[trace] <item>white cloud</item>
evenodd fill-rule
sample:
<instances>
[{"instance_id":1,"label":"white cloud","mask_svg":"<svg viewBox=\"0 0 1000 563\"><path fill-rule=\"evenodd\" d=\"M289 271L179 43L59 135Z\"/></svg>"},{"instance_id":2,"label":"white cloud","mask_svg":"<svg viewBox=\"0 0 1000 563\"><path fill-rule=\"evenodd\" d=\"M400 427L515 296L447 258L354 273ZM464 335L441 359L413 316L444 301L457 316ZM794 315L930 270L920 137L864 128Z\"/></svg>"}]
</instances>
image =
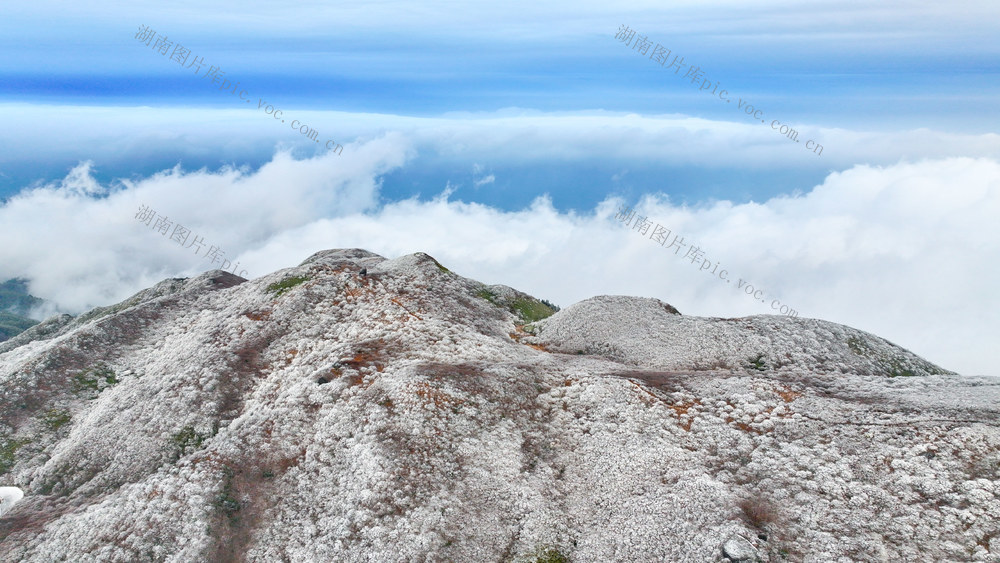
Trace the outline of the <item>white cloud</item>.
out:
<instances>
[{"instance_id":1,"label":"white cloud","mask_svg":"<svg viewBox=\"0 0 1000 563\"><path fill-rule=\"evenodd\" d=\"M611 219L619 202L609 199L587 214L559 213L544 196L525 209L507 212L484 205L449 200L450 189L431 201L407 200L378 205L379 175L403 164L413 147L402 135L392 134L345 148L344 157L328 155L297 161L281 151L259 171L225 169L216 173L170 171L112 188L96 186L83 165L61 184L26 192L0 207L0 277L28 276L32 292L78 313L83 307L113 302L169 276L192 275L210 265L132 218L142 202L222 247L254 275L297 264L316 250L359 246L389 257L420 251L428 252L455 272L489 283L504 283L564 305L598 294L628 294L660 297L687 314L733 316L774 312L733 287L740 277L808 317L824 318L877 333L950 369L997 375L995 344L1000 316L995 286L1000 260L1000 163L992 159L949 158L883 166L857 166L830 175L823 184L803 194L744 204L722 201L698 207L678 207L661 195L642 201L640 211L700 247L708 258L729 271L729 285Z\"/></svg>"},{"instance_id":2,"label":"white cloud","mask_svg":"<svg viewBox=\"0 0 1000 563\"><path fill-rule=\"evenodd\" d=\"M347 247L361 246L389 256L424 250L461 274L492 283L506 283L564 305L601 293L657 296L689 314L728 316L776 313L769 306L773 297L799 311L802 316L825 318L874 332L948 367L968 373L996 374L994 345L1000 318L995 282L1000 254L1000 229L993 218L1000 212L1000 164L993 160L951 159L883 167L861 166L830 176L824 184L803 195L740 205L724 202L696 209L675 206L660 196L644 200L640 211L683 236L686 243L698 245L712 261L729 270L729 285L647 239L609 220L617 204L609 199L587 216L560 214L543 197L523 211L503 213L486 206L439 200L423 204L412 200L388 205L373 216L357 216L310 226L308 240L338 239ZM758 303L736 288L739 277L765 291L767 303ZM281 247L270 247L265 252L281 254ZM394 225L390 232L379 227L386 224Z\"/></svg>"},{"instance_id":3,"label":"white cloud","mask_svg":"<svg viewBox=\"0 0 1000 563\"><path fill-rule=\"evenodd\" d=\"M262 273L241 257L244 251L298 226L323 218L354 213L376 207L379 175L402 164L410 152L406 141L397 134L388 134L376 140L350 146L351 160L332 153L297 161L286 152L277 152L271 161L255 171L225 168L215 173L204 171L185 172L177 168L137 181L125 180L111 187L97 185L89 173L89 162L74 169L63 181L22 192L0 207L0 278L23 276L32 280L31 291L73 312L114 301L169 276L193 274L211 268L213 263L203 257L212 245L222 248L229 260L252 275ZM146 205L170 221L192 231L185 246L169 239L174 229L164 235L134 219L141 205ZM196 254L195 237L200 237L204 250Z\"/></svg>"},{"instance_id":4,"label":"white cloud","mask_svg":"<svg viewBox=\"0 0 1000 563\"><path fill-rule=\"evenodd\" d=\"M0 516L1 516L12 509L14 505L22 499L24 495L22 490L17 487L0 487Z\"/></svg>"},{"instance_id":5,"label":"white cloud","mask_svg":"<svg viewBox=\"0 0 1000 563\"><path fill-rule=\"evenodd\" d=\"M341 159L345 164L351 160L346 140L365 142L392 130L402 135L423 156L466 163L487 161L490 165L561 162L617 161L626 167L632 163L712 167L787 168L838 170L859 163L892 164L905 160L959 156L1000 158L1000 134L958 134L924 129L884 132L821 128L805 123L787 123L799 131L800 144L789 140L766 125L735 117L730 122L675 115L644 115L597 111L575 112L541 112L511 109L487 113L457 113L436 117L414 117L393 115L299 110L289 106L284 113L319 130L321 139L331 138L345 145ZM120 108L0 104L6 120L0 138L6 152L0 161L32 161L45 154L47 159L69 158L100 163L121 159L149 161L149 154L182 152L192 158L211 153L224 160L239 159L252 150L271 150L274 146L295 148L296 154L312 155L319 146L262 113L241 108L219 109L124 107ZM814 140L824 146L821 156L803 148L807 140ZM38 131L58 131L59 145ZM473 167L476 176L484 169Z\"/></svg>"},{"instance_id":6,"label":"white cloud","mask_svg":"<svg viewBox=\"0 0 1000 563\"><path fill-rule=\"evenodd\" d=\"M491 184L495 182L495 174L490 174L487 176L482 178L476 179L474 183L477 188L484 185Z\"/></svg>"}]
</instances>

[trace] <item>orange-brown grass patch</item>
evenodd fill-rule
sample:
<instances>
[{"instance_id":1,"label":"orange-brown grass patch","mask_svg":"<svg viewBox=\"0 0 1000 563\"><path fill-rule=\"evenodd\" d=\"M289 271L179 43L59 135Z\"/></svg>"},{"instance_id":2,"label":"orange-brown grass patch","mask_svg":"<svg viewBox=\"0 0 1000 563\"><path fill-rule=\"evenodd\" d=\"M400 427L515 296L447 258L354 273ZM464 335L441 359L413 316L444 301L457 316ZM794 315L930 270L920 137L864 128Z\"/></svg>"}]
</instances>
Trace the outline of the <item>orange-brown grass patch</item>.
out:
<instances>
[{"instance_id":1,"label":"orange-brown grass patch","mask_svg":"<svg viewBox=\"0 0 1000 563\"><path fill-rule=\"evenodd\" d=\"M658 402L662 402L661 398L654 394L648 389L644 386L638 384L633 381L628 381L635 387L643 393L638 396L642 402L648 406L654 404Z\"/></svg>"},{"instance_id":2,"label":"orange-brown grass patch","mask_svg":"<svg viewBox=\"0 0 1000 563\"><path fill-rule=\"evenodd\" d=\"M260 311L258 312L245 312L244 315L248 318L255 321L263 321L268 319L271 315L271 311Z\"/></svg>"},{"instance_id":3,"label":"orange-brown grass patch","mask_svg":"<svg viewBox=\"0 0 1000 563\"><path fill-rule=\"evenodd\" d=\"M738 429L747 433L751 433L760 435L764 432L751 426L743 422L735 422L734 426Z\"/></svg>"},{"instance_id":4,"label":"orange-brown grass patch","mask_svg":"<svg viewBox=\"0 0 1000 563\"><path fill-rule=\"evenodd\" d=\"M761 430L741 421L736 421L736 419L727 415L725 419L727 423L744 432L760 435L770 431ZM763 412L770 416L775 407L769 407ZM727 404L731 405L733 404L727 401ZM791 416L791 414L787 414L783 416Z\"/></svg>"},{"instance_id":5,"label":"orange-brown grass patch","mask_svg":"<svg viewBox=\"0 0 1000 563\"><path fill-rule=\"evenodd\" d=\"M784 402L789 403L793 401L797 398L802 396L803 394L800 392L793 391L791 388L784 386L774 391L778 394Z\"/></svg>"},{"instance_id":6,"label":"orange-brown grass patch","mask_svg":"<svg viewBox=\"0 0 1000 563\"><path fill-rule=\"evenodd\" d=\"M269 440L273 433L274 420L266 420L262 425L261 430L263 435Z\"/></svg>"},{"instance_id":7,"label":"orange-brown grass patch","mask_svg":"<svg viewBox=\"0 0 1000 563\"><path fill-rule=\"evenodd\" d=\"M203 450L190 455L189 458L192 467L197 467L204 463L207 464L210 470L218 470L227 465L227 460L218 452L214 450Z\"/></svg>"},{"instance_id":8,"label":"orange-brown grass patch","mask_svg":"<svg viewBox=\"0 0 1000 563\"><path fill-rule=\"evenodd\" d=\"M431 386L425 382L417 382L416 387L415 394L422 399L424 405L433 404L437 408L454 408L466 402Z\"/></svg>"},{"instance_id":9,"label":"orange-brown grass patch","mask_svg":"<svg viewBox=\"0 0 1000 563\"><path fill-rule=\"evenodd\" d=\"M703 403L698 399L694 399L694 400L671 405L666 405L676 413L679 422L682 420L680 416L686 415L691 408L696 405L700 406ZM693 422L693 417L690 416L680 424L685 431L689 431Z\"/></svg>"},{"instance_id":10,"label":"orange-brown grass patch","mask_svg":"<svg viewBox=\"0 0 1000 563\"><path fill-rule=\"evenodd\" d=\"M517 342L528 346L534 349L545 352L549 352L545 345L534 344L525 342L521 342L522 338L530 336L527 332L523 330L521 326L516 326L516 332L509 333L509 337L513 340Z\"/></svg>"},{"instance_id":11,"label":"orange-brown grass patch","mask_svg":"<svg viewBox=\"0 0 1000 563\"><path fill-rule=\"evenodd\" d=\"M423 320L422 318L408 309L401 303L395 298L390 298L390 300L401 308L409 314L419 320ZM407 320L406 317L401 317L405 320Z\"/></svg>"},{"instance_id":12,"label":"orange-brown grass patch","mask_svg":"<svg viewBox=\"0 0 1000 563\"><path fill-rule=\"evenodd\" d=\"M384 364L376 360L380 357L375 351L366 350L362 350L355 353L354 357L349 360L340 362L344 365L357 369L369 365L373 365L379 373L384 370Z\"/></svg>"}]
</instances>

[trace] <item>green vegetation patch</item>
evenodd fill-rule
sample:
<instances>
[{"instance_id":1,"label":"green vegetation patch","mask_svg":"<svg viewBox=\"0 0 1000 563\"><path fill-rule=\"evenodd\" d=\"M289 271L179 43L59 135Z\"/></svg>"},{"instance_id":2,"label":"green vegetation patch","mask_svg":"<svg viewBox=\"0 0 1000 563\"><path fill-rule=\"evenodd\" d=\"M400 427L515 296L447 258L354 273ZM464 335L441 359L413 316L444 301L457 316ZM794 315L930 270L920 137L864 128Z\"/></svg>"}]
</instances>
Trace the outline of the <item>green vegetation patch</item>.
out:
<instances>
[{"instance_id":1,"label":"green vegetation patch","mask_svg":"<svg viewBox=\"0 0 1000 563\"><path fill-rule=\"evenodd\" d=\"M864 341L860 338L852 336L848 338L847 344L850 350L855 354L871 361L889 377L916 377L921 375L905 366L900 358L890 358L880 354ZM921 367L931 374L942 374L946 373L925 362L920 362L924 364Z\"/></svg>"},{"instance_id":2,"label":"green vegetation patch","mask_svg":"<svg viewBox=\"0 0 1000 563\"><path fill-rule=\"evenodd\" d=\"M535 560L535 563L569 563L569 558L564 555L556 548L552 547L549 547L544 549L540 552Z\"/></svg>"},{"instance_id":3,"label":"green vegetation patch","mask_svg":"<svg viewBox=\"0 0 1000 563\"><path fill-rule=\"evenodd\" d=\"M495 305L500 306L497 294L487 288L483 288L476 292L476 296L486 300Z\"/></svg>"},{"instance_id":4,"label":"green vegetation patch","mask_svg":"<svg viewBox=\"0 0 1000 563\"><path fill-rule=\"evenodd\" d=\"M16 452L23 446L31 442L29 439L20 439L4 437L0 437L0 475L7 473L13 467L16 462Z\"/></svg>"},{"instance_id":5,"label":"green vegetation patch","mask_svg":"<svg viewBox=\"0 0 1000 563\"><path fill-rule=\"evenodd\" d=\"M452 273L449 269L445 267L441 264L435 259L431 258L432 260L438 268L442 271L446 273Z\"/></svg>"},{"instance_id":6,"label":"green vegetation patch","mask_svg":"<svg viewBox=\"0 0 1000 563\"><path fill-rule=\"evenodd\" d=\"M544 299L543 298L540 302L551 309L555 312L557 312L561 310L562 309L558 306Z\"/></svg>"},{"instance_id":7,"label":"green vegetation patch","mask_svg":"<svg viewBox=\"0 0 1000 563\"><path fill-rule=\"evenodd\" d=\"M81 392L89 390L100 391L119 382L114 371L107 365L102 363L86 371L74 376L72 382L74 392Z\"/></svg>"},{"instance_id":8,"label":"green vegetation patch","mask_svg":"<svg viewBox=\"0 0 1000 563\"><path fill-rule=\"evenodd\" d=\"M177 449L175 456L178 459L187 453L194 451L200 448L205 440L212 436L209 434L204 434L197 432L193 426L185 426L177 433L171 436L171 441Z\"/></svg>"},{"instance_id":9,"label":"green vegetation patch","mask_svg":"<svg viewBox=\"0 0 1000 563\"><path fill-rule=\"evenodd\" d=\"M294 287L308 280L309 278L305 276L294 276L271 284L266 287L267 291L275 294L275 298Z\"/></svg>"},{"instance_id":10,"label":"green vegetation patch","mask_svg":"<svg viewBox=\"0 0 1000 563\"><path fill-rule=\"evenodd\" d=\"M888 371L889 377L913 377L918 376L918 374L903 366L899 360L895 359L889 362Z\"/></svg>"},{"instance_id":11,"label":"green vegetation patch","mask_svg":"<svg viewBox=\"0 0 1000 563\"><path fill-rule=\"evenodd\" d=\"M754 357L748 358L748 364L746 367L749 369L754 369L760 371L766 371L768 368L764 361L764 353L759 353Z\"/></svg>"},{"instance_id":12,"label":"green vegetation patch","mask_svg":"<svg viewBox=\"0 0 1000 563\"><path fill-rule=\"evenodd\" d=\"M224 470L224 477L223 488L220 494L215 497L213 504L224 516L228 518L231 524L235 525L239 525L239 512L242 508L242 504L236 496L234 491L233 480L234 475L232 470L227 467Z\"/></svg>"},{"instance_id":13,"label":"green vegetation patch","mask_svg":"<svg viewBox=\"0 0 1000 563\"><path fill-rule=\"evenodd\" d=\"M536 322L553 315L556 311L548 305L533 299L521 298L515 300L511 306L512 310L528 323Z\"/></svg>"},{"instance_id":14,"label":"green vegetation patch","mask_svg":"<svg viewBox=\"0 0 1000 563\"><path fill-rule=\"evenodd\" d=\"M853 336L848 338L847 344L851 351L857 355L864 357L868 357L870 350L866 344L859 338Z\"/></svg>"},{"instance_id":15,"label":"green vegetation patch","mask_svg":"<svg viewBox=\"0 0 1000 563\"><path fill-rule=\"evenodd\" d=\"M560 308L546 301L542 301L529 297L520 297L516 298L507 306L504 305L505 299L502 299L498 294L487 287L483 287L476 292L476 296L486 300L498 307L504 307L522 319L524 323L528 324L542 320L554 314Z\"/></svg>"},{"instance_id":16,"label":"green vegetation patch","mask_svg":"<svg viewBox=\"0 0 1000 563\"><path fill-rule=\"evenodd\" d=\"M50 430L55 431L67 424L73 419L69 411L55 408L46 412L42 417L42 423Z\"/></svg>"}]
</instances>

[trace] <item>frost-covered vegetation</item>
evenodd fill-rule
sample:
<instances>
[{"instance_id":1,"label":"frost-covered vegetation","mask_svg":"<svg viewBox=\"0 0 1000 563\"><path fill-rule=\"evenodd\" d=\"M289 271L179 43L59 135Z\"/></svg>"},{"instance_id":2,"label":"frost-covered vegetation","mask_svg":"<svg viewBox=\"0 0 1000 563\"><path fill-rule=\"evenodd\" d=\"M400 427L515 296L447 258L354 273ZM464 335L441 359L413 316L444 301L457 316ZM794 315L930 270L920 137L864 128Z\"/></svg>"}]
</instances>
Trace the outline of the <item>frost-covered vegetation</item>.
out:
<instances>
[{"instance_id":1,"label":"frost-covered vegetation","mask_svg":"<svg viewBox=\"0 0 1000 563\"><path fill-rule=\"evenodd\" d=\"M656 299L601 296L559 310L515 290L464 279L423 253L388 260L360 249L320 252L302 264L252 281L214 270L191 280L169 280L85 320L60 318L0 350L0 481L26 493L0 520L0 561L487 561L520 562L609 561L997 561L1000 553L1000 381L956 376L874 335L819 320L770 316L724 319L688 317Z\"/></svg>"},{"instance_id":2,"label":"frost-covered vegetation","mask_svg":"<svg viewBox=\"0 0 1000 563\"><path fill-rule=\"evenodd\" d=\"M43 414L42 420L45 426L50 430L56 431L68 423L72 420L72 416L69 411L60 409L53 408Z\"/></svg>"},{"instance_id":3,"label":"frost-covered vegetation","mask_svg":"<svg viewBox=\"0 0 1000 563\"><path fill-rule=\"evenodd\" d=\"M547 318L557 312L558 308L547 301L538 299L505 286L483 286L476 291L475 295L497 306L508 310L516 315L519 325L535 322Z\"/></svg>"},{"instance_id":4,"label":"frost-covered vegetation","mask_svg":"<svg viewBox=\"0 0 1000 563\"><path fill-rule=\"evenodd\" d=\"M31 441L30 440L13 438L0 435L0 475L6 473L15 464L17 451L23 446Z\"/></svg>"},{"instance_id":5,"label":"frost-covered vegetation","mask_svg":"<svg viewBox=\"0 0 1000 563\"><path fill-rule=\"evenodd\" d=\"M277 282L269 284L266 288L267 291L272 293L277 297L294 287L308 280L308 276L292 276Z\"/></svg>"}]
</instances>

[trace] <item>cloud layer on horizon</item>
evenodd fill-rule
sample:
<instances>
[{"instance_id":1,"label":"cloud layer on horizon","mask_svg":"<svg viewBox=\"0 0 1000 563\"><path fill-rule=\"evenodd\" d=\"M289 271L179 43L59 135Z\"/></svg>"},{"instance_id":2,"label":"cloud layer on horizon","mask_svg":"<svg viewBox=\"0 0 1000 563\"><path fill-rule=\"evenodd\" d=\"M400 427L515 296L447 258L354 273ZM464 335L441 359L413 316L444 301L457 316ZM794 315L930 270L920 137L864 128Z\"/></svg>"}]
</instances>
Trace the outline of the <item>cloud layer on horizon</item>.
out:
<instances>
[{"instance_id":1,"label":"cloud layer on horizon","mask_svg":"<svg viewBox=\"0 0 1000 563\"><path fill-rule=\"evenodd\" d=\"M907 160L961 156L1000 159L1000 134L961 134L932 130L870 131L824 128L784 120L785 116L764 114L796 128L801 142L793 142L765 124L734 111L731 120L711 120L675 114L647 115L596 110L585 112L543 112L515 109L477 113L462 112L433 117L303 110L282 106L285 117L302 121L318 131L321 138L344 144L370 141L392 130L405 136L424 161L443 162L510 164L547 162L582 163L600 161L714 168L833 170L844 169L860 162L885 165ZM7 149L0 157L0 169L27 166L61 165L63 171L81 161L94 161L97 167L126 161L131 171L146 164L168 169L180 161L244 162L257 157L267 160L276 148L292 150L299 157L325 152L322 147L262 111L247 109L59 106L28 104L0 104L6 122L0 141ZM825 146L820 155L804 148L810 138ZM344 148L342 161L349 160L349 149Z\"/></svg>"},{"instance_id":2,"label":"cloud layer on horizon","mask_svg":"<svg viewBox=\"0 0 1000 563\"><path fill-rule=\"evenodd\" d=\"M432 200L381 201L379 177L404 165L415 152L412 136L396 132L346 146L344 158L329 153L299 160L282 150L260 169L226 168L215 172L172 170L102 186L83 164L61 181L24 192L0 206L0 279L21 276L31 280L31 292L75 314L92 306L109 304L168 277L189 276L211 268L211 264L133 218L142 203L222 248L254 277L297 264L318 249L360 247L391 257L423 250L457 273L486 282L508 284L564 306L597 294L626 294L658 297L688 314L728 317L775 312L735 288L740 277L808 317L819 317L874 332L952 370L997 375L995 344L1000 317L995 285L1000 255L1000 162L993 158L948 158L875 166L855 166L830 174L822 184L760 203L707 202L691 207L677 204L661 193L651 193L640 202L623 202L612 196L585 213L560 212L542 195L531 206L513 211L450 199L447 186ZM613 220L622 203L636 205L639 212L680 235L730 271L730 285Z\"/></svg>"}]
</instances>

